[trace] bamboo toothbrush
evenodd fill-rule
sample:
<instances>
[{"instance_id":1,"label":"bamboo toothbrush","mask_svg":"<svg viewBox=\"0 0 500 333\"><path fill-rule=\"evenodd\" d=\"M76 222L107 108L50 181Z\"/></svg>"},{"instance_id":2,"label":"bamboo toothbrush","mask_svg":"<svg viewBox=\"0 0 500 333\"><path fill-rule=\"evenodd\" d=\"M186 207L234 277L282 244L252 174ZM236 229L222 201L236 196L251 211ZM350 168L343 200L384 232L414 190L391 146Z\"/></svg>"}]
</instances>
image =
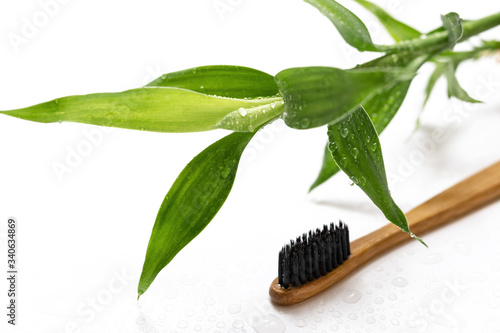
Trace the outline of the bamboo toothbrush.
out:
<instances>
[{"instance_id":1,"label":"bamboo toothbrush","mask_svg":"<svg viewBox=\"0 0 500 333\"><path fill-rule=\"evenodd\" d=\"M298 244L293 241L280 252L279 272L281 279L277 278L272 282L269 292L273 302L282 305L292 305L306 300L312 297L335 284L368 261L411 238L407 233L403 233L400 229L392 224L386 225L375 231L352 242L349 249L348 231L346 226L341 223L338 227L331 225L329 231L327 227L323 229L297 239ZM477 173L439 194L410 211L406 215L411 229L415 234L420 235L439 227L464 215L500 197L500 162L497 163ZM322 258L336 249L337 253L332 255L333 264L329 263L331 272L320 259L319 263L311 264L311 258ZM307 240L315 244L311 251L311 244L306 253L304 244ZM293 258L289 257L291 248L299 246L300 250L293 251ZM284 261L286 255L288 261ZM335 261L338 266L335 269Z\"/></svg>"}]
</instances>

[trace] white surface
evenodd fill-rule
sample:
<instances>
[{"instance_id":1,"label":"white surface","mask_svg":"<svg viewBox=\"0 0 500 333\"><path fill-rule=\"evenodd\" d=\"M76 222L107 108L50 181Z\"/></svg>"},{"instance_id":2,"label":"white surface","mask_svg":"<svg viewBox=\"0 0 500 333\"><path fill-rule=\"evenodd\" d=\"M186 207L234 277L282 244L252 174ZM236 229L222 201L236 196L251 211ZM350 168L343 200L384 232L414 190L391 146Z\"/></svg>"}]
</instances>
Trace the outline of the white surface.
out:
<instances>
[{"instance_id":1,"label":"white surface","mask_svg":"<svg viewBox=\"0 0 500 333\"><path fill-rule=\"evenodd\" d=\"M69 151L86 141L85 133L102 129L79 124L37 124L2 116L0 120L0 182L1 258L5 258L5 221L9 215L19 219L20 293L19 326L8 332L254 332L352 331L357 332L500 332L500 288L499 203L493 205L424 237L429 250L414 241L378 259L312 301L290 308L275 307L268 301L267 288L276 275L277 251L286 240L338 217L349 223L353 240L385 224L383 217L358 188L350 186L341 174L308 196L307 189L319 170L326 136L324 128L305 131L288 130L281 122L255 137L241 165L232 193L214 221L162 271L148 292L137 303L136 289L149 236L159 205L172 182L190 159L226 132L221 131L192 134L159 134L116 129L106 134L83 160L59 181L51 164L64 161ZM330 22L303 1L220 1L233 7L220 18L212 1L66 1L40 31L16 52L7 39L7 33L20 33L24 17L30 19L42 10L37 0L0 3L0 92L0 110L22 107L65 95L123 90L142 85L163 73L208 64L239 64L274 73L291 66L324 65L346 68L374 56L352 51L344 44ZM500 120L500 65L490 58L462 66L457 76L467 91L487 103L473 106L445 99L445 84L440 80L425 112L422 129L409 139L422 101L423 88L432 67L424 67L412 86L402 109L381 138L393 196L406 211L456 182L500 159ZM466 18L477 18L499 10L493 1L399 1L376 1L405 21L426 32L439 24L439 14L455 10ZM368 22L377 43L390 40L360 6L342 1ZM444 130L444 140L423 146L436 130ZM343 301L353 289L360 293L361 299L354 304ZM3 279L0 288L4 305L6 285ZM498 28L486 35L491 38L500 36Z\"/></svg>"}]
</instances>

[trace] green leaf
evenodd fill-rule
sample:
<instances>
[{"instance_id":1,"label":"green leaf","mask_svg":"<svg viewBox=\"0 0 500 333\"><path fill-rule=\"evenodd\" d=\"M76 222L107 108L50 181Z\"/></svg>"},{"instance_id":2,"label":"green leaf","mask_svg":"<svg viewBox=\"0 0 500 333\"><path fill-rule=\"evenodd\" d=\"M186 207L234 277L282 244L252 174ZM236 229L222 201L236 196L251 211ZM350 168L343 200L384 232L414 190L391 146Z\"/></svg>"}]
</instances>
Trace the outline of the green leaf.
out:
<instances>
[{"instance_id":1,"label":"green leaf","mask_svg":"<svg viewBox=\"0 0 500 333\"><path fill-rule=\"evenodd\" d=\"M447 80L448 86L448 97L455 97L460 100L467 102L474 103L482 103L482 102L471 97L468 94L460 85L455 75L456 67L453 63L449 62L444 67L444 72Z\"/></svg>"},{"instance_id":2,"label":"green leaf","mask_svg":"<svg viewBox=\"0 0 500 333\"><path fill-rule=\"evenodd\" d=\"M168 192L159 210L148 245L144 264L138 287L139 297L147 290L159 272L174 258L176 254L198 235L208 224L217 213L225 201L232 187L241 155L254 133L232 133L211 145L193 159L180 174Z\"/></svg>"},{"instance_id":3,"label":"green leaf","mask_svg":"<svg viewBox=\"0 0 500 333\"><path fill-rule=\"evenodd\" d=\"M399 42L421 37L422 33L411 27L399 21L394 18L388 13L383 9L377 5L369 1L365 0L354 0L357 2L375 15L380 21L386 29L396 42Z\"/></svg>"},{"instance_id":4,"label":"green leaf","mask_svg":"<svg viewBox=\"0 0 500 333\"><path fill-rule=\"evenodd\" d=\"M163 75L157 79L148 84L147 87L173 87L186 89L210 95L240 99L247 98L269 97L277 95L279 92L275 82L274 77L266 73L250 68L240 66L236 66L216 65L218 66L206 66L193 68L167 74Z\"/></svg>"},{"instance_id":5,"label":"green leaf","mask_svg":"<svg viewBox=\"0 0 500 333\"><path fill-rule=\"evenodd\" d=\"M462 21L457 13L452 12L445 15L441 15L441 19L443 23L443 27L448 31L448 39L449 49L453 49L458 41L461 39L463 34Z\"/></svg>"},{"instance_id":6,"label":"green leaf","mask_svg":"<svg viewBox=\"0 0 500 333\"><path fill-rule=\"evenodd\" d=\"M424 108L427 102L438 79L443 75L444 71L445 64L440 62L436 62L435 65L436 65L435 69L429 78L428 82L425 88L425 99L423 103L422 107L417 118L417 119L414 131L418 130L420 126L421 122L421 118L423 113Z\"/></svg>"},{"instance_id":7,"label":"green leaf","mask_svg":"<svg viewBox=\"0 0 500 333\"><path fill-rule=\"evenodd\" d=\"M388 89L381 91L362 104L369 114L370 112L370 117L378 134L381 134L395 115L401 106L405 98L412 80L401 82ZM325 149L322 166L319 175L309 190L310 191L323 183L334 175L340 170L334 162L328 149Z\"/></svg>"},{"instance_id":8,"label":"green leaf","mask_svg":"<svg viewBox=\"0 0 500 333\"><path fill-rule=\"evenodd\" d=\"M414 77L414 72L403 69L395 69L389 68L341 70L336 68L322 67L304 67L284 70L276 75L276 81L285 102L285 110L283 114L283 118L288 126L299 129L306 129L324 125L341 117L358 105L369 99L378 92L395 84L399 81L405 81Z\"/></svg>"},{"instance_id":9,"label":"green leaf","mask_svg":"<svg viewBox=\"0 0 500 333\"><path fill-rule=\"evenodd\" d=\"M218 125L228 114L238 110L242 113L255 113L254 107L267 112L264 116L256 117L250 121L253 129L279 115L281 109L272 107L283 100L279 97L254 99L240 99L210 96L193 91L178 88L160 87L147 87L116 93L105 93L66 97L22 109L0 112L7 115L27 120L45 123L49 123L66 121L121 128L159 132L191 132L212 130L218 128L232 129L227 123ZM243 130L240 125L237 130Z\"/></svg>"},{"instance_id":10,"label":"green leaf","mask_svg":"<svg viewBox=\"0 0 500 333\"><path fill-rule=\"evenodd\" d=\"M375 128L368 115L360 105L355 110L336 122L328 125L329 149L333 158L340 169L346 173L352 181L360 187L368 196L372 201L384 214L388 220L406 232L411 234L405 215L396 204L390 194L387 181L380 143Z\"/></svg>"},{"instance_id":11,"label":"green leaf","mask_svg":"<svg viewBox=\"0 0 500 333\"><path fill-rule=\"evenodd\" d=\"M429 80L425 88L425 99L423 105L424 106L425 106L430 96L435 85L439 78L443 75L445 68L446 65L442 63L436 63L436 65L435 69L429 78Z\"/></svg>"},{"instance_id":12,"label":"green leaf","mask_svg":"<svg viewBox=\"0 0 500 333\"><path fill-rule=\"evenodd\" d=\"M368 30L362 21L357 16L334 0L304 0L319 9L321 13L330 19L346 42L360 51L378 51L373 43Z\"/></svg>"}]
</instances>

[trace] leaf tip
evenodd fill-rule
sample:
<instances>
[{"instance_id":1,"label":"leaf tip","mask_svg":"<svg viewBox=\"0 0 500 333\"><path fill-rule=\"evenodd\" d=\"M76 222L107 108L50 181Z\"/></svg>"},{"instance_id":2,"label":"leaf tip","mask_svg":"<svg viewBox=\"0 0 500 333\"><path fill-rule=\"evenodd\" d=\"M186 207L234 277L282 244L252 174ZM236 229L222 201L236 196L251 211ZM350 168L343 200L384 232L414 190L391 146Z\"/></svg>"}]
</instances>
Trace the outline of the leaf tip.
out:
<instances>
[{"instance_id":1,"label":"leaf tip","mask_svg":"<svg viewBox=\"0 0 500 333\"><path fill-rule=\"evenodd\" d=\"M413 238L417 240L427 248L429 248L429 247L422 239L411 232L410 231L406 231L410 234L410 236Z\"/></svg>"}]
</instances>

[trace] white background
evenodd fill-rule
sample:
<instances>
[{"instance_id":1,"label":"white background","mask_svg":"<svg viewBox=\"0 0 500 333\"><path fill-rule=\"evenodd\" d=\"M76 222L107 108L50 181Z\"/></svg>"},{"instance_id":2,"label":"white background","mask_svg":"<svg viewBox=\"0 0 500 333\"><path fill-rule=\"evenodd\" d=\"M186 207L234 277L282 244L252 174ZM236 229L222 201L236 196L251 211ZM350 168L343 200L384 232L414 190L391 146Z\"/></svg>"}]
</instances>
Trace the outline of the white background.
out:
<instances>
[{"instance_id":1,"label":"white background","mask_svg":"<svg viewBox=\"0 0 500 333\"><path fill-rule=\"evenodd\" d=\"M278 248L291 237L339 218L349 223L353 240L387 223L383 217L358 188L350 186L346 177L339 175L308 196L307 189L319 170L326 136L324 128L297 132L278 122L255 138L241 163L231 196L213 222L163 270L147 293L137 303L136 289L151 229L162 199L185 164L206 146L228 133L223 131L189 134L164 134L115 129L104 134L99 127L77 124L40 124L0 116L0 211L1 259L6 262L5 230L7 217L14 216L19 220L19 325L12 332L260 332L352 331L357 332L500 332L500 269L499 222L500 204L495 204L424 237L429 249L413 241L367 265L340 284L308 302L289 308L276 307L268 300L268 286L275 277ZM42 1L1 1L0 10L0 110L22 107L68 95L125 90L140 86L162 74L201 65L228 64L248 66L274 74L288 67L325 65L346 68L374 57L348 48L329 21L302 0L281 0L105 1L61 1L51 18L16 49L7 37L21 33L25 23L43 15ZM393 196L405 211L500 158L500 65L492 57L461 66L457 76L467 92L487 103L473 106L446 98L445 81L439 81L424 114L422 129L410 138L423 98L423 90L432 66L425 66L417 77L402 108L381 138ZM456 1L379 0L380 5L419 30L428 31L440 24L439 14L454 11L471 20L498 11L498 4L492 0ZM64 163L69 151L86 142L88 131L103 139L60 181L53 169L54 162ZM342 1L368 24L376 43L391 41L367 12L348 0ZM363 295L355 305L342 300L355 290ZM433 132L444 130L444 140L428 143ZM6 284L3 278L0 287L2 309L6 303ZM213 5L223 3L231 9L220 13ZM500 37L498 28L484 35L490 38Z\"/></svg>"}]
</instances>

